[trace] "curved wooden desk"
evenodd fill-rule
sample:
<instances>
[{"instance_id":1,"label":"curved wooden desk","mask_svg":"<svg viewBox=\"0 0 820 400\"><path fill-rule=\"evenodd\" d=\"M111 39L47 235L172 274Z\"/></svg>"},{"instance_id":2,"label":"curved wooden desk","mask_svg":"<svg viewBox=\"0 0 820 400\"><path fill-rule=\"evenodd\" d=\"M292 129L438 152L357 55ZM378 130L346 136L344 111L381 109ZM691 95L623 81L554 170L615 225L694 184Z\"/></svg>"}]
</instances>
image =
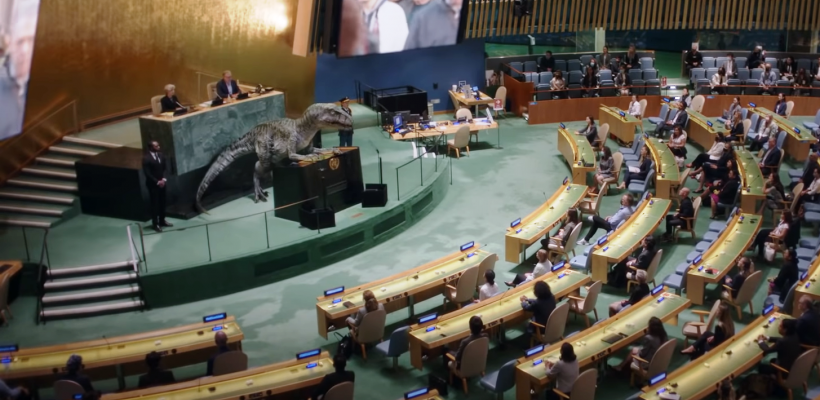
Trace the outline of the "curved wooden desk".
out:
<instances>
[{"instance_id":1,"label":"curved wooden desk","mask_svg":"<svg viewBox=\"0 0 820 400\"><path fill-rule=\"evenodd\" d=\"M758 114L763 118L769 115L773 115L773 120L781 130L787 133L787 136L783 146L785 153L797 161L805 161L810 151L810 146L818 141L812 134L811 131L782 116L778 115L764 107L759 106L754 108L750 108L750 111Z\"/></svg>"},{"instance_id":2,"label":"curved wooden desk","mask_svg":"<svg viewBox=\"0 0 820 400\"><path fill-rule=\"evenodd\" d=\"M597 168L596 153L585 136L575 134L564 128L558 128L558 141L557 145L559 150L564 157L569 166L572 173L572 181L577 184L586 185L586 178L588 173L595 172Z\"/></svg>"},{"instance_id":3,"label":"curved wooden desk","mask_svg":"<svg viewBox=\"0 0 820 400\"><path fill-rule=\"evenodd\" d=\"M606 123L610 126L609 134L615 138L620 144L629 145L634 141L636 130L642 131L642 120L631 115L618 107L602 105L599 108L599 125Z\"/></svg>"},{"instance_id":4,"label":"curved wooden desk","mask_svg":"<svg viewBox=\"0 0 820 400\"><path fill-rule=\"evenodd\" d=\"M761 171L757 161L746 148L735 150L735 159L737 163L741 187L741 208L748 211L753 212L757 210L756 206L757 202L765 199L765 194L763 188L766 180Z\"/></svg>"},{"instance_id":5,"label":"curved wooden desk","mask_svg":"<svg viewBox=\"0 0 820 400\"><path fill-rule=\"evenodd\" d=\"M792 316L799 317L800 312L798 307L798 303L801 297L805 295L810 297L814 301L820 300L820 283L817 282L820 280L820 257L818 257L811 265L807 273L807 277L800 281L799 285L795 288L792 311Z\"/></svg>"},{"instance_id":6,"label":"curved wooden desk","mask_svg":"<svg viewBox=\"0 0 820 400\"><path fill-rule=\"evenodd\" d=\"M680 171L674 156L667 144L659 139L645 134L645 142L655 163L656 176L655 189L656 197L666 199L671 199L674 191L680 183Z\"/></svg>"},{"instance_id":7,"label":"curved wooden desk","mask_svg":"<svg viewBox=\"0 0 820 400\"><path fill-rule=\"evenodd\" d=\"M714 143L715 134L720 133L725 136L729 134L729 130L726 129L725 124L719 122L713 118L709 118L698 112L690 108L685 109L689 116L689 121L687 135L689 140L692 140L705 150L709 150Z\"/></svg>"}]
</instances>

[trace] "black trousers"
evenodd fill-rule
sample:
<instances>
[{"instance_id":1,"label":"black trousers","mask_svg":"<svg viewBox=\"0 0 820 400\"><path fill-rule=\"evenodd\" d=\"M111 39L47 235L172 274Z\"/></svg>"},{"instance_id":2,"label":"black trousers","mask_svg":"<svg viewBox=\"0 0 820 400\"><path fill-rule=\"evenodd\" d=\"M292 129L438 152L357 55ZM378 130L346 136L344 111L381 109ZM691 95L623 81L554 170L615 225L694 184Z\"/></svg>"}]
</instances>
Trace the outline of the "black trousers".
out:
<instances>
[{"instance_id":1,"label":"black trousers","mask_svg":"<svg viewBox=\"0 0 820 400\"><path fill-rule=\"evenodd\" d=\"M159 225L160 223L165 221L166 193L166 188L157 186L147 185L150 198L150 211L152 219L152 225Z\"/></svg>"},{"instance_id":2,"label":"black trousers","mask_svg":"<svg viewBox=\"0 0 820 400\"><path fill-rule=\"evenodd\" d=\"M762 149L764 144L769 141L768 140L768 136L764 137L760 136L758 136L753 140L752 140L749 147L749 151L756 151Z\"/></svg>"},{"instance_id":3,"label":"black trousers","mask_svg":"<svg viewBox=\"0 0 820 400\"><path fill-rule=\"evenodd\" d=\"M603 228L607 231L614 229L609 222L603 218L593 215L592 220L593 223L589 231L585 237L584 240L588 241L592 238L599 228Z\"/></svg>"},{"instance_id":4,"label":"black trousers","mask_svg":"<svg viewBox=\"0 0 820 400\"><path fill-rule=\"evenodd\" d=\"M777 359L770 359L769 363L762 363L758 365L758 373L766 375L775 375L777 370L771 365L772 363L777 364ZM783 375L787 376L789 375L785 374Z\"/></svg>"},{"instance_id":5,"label":"black trousers","mask_svg":"<svg viewBox=\"0 0 820 400\"><path fill-rule=\"evenodd\" d=\"M774 229L761 229L758 233L753 243L753 247L757 247L757 251L758 255L762 258L764 254L764 246L766 242L771 242L771 238L769 236Z\"/></svg>"},{"instance_id":6,"label":"black trousers","mask_svg":"<svg viewBox=\"0 0 820 400\"><path fill-rule=\"evenodd\" d=\"M673 226L677 226L679 227L684 226L687 224L684 220L676 218L674 214L671 214L666 216L666 233L670 235L672 235L671 234L673 230Z\"/></svg>"},{"instance_id":7,"label":"black trousers","mask_svg":"<svg viewBox=\"0 0 820 400\"><path fill-rule=\"evenodd\" d=\"M525 281L527 277L526 276L525 274L521 273L520 274L516 274L515 278L512 280L512 284L515 286L516 286Z\"/></svg>"},{"instance_id":8,"label":"black trousers","mask_svg":"<svg viewBox=\"0 0 820 400\"><path fill-rule=\"evenodd\" d=\"M557 393L552 390L547 390L546 395L546 399L549 400L563 400ZM570 392L568 392L564 393L568 396L570 396Z\"/></svg>"},{"instance_id":9,"label":"black trousers","mask_svg":"<svg viewBox=\"0 0 820 400\"><path fill-rule=\"evenodd\" d=\"M624 179L624 184L627 188L629 186L632 180L642 180L646 179L647 174L638 172L638 173L631 172L627 172Z\"/></svg>"},{"instance_id":10,"label":"black trousers","mask_svg":"<svg viewBox=\"0 0 820 400\"><path fill-rule=\"evenodd\" d=\"M701 167L704 163L709 161L710 159L710 155L706 153L702 153L697 156L696 157L691 164L693 170Z\"/></svg>"},{"instance_id":11,"label":"black trousers","mask_svg":"<svg viewBox=\"0 0 820 400\"><path fill-rule=\"evenodd\" d=\"M702 334L693 344L695 352L690 355L691 358L694 359L702 355L711 349L712 346L708 343L708 339L715 335L711 332L707 331Z\"/></svg>"}]
</instances>

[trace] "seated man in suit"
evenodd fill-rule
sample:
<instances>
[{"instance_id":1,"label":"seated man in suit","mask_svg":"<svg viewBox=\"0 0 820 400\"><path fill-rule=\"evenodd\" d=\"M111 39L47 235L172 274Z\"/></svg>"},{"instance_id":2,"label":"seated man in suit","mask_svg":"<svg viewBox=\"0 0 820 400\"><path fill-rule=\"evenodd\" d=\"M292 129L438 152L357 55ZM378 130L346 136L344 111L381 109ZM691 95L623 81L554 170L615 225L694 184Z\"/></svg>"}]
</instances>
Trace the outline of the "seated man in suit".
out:
<instances>
[{"instance_id":1,"label":"seated man in suit","mask_svg":"<svg viewBox=\"0 0 820 400\"><path fill-rule=\"evenodd\" d=\"M809 346L820 346L820 314L814 309L812 299L808 296L803 295L800 299L798 304L798 308L801 314L797 319L797 335L801 344Z\"/></svg>"},{"instance_id":2,"label":"seated man in suit","mask_svg":"<svg viewBox=\"0 0 820 400\"><path fill-rule=\"evenodd\" d=\"M702 64L703 58L702 54L698 50L698 45L693 45L691 49L687 54L685 60L687 72L694 68L702 68Z\"/></svg>"},{"instance_id":3,"label":"seated man in suit","mask_svg":"<svg viewBox=\"0 0 820 400\"><path fill-rule=\"evenodd\" d=\"M333 359L333 365L335 372L325 375L314 391L310 400L321 400L331 388L338 384L346 382L355 382L355 375L353 371L345 371L347 360L342 354L336 354Z\"/></svg>"},{"instance_id":4,"label":"seated man in suit","mask_svg":"<svg viewBox=\"0 0 820 400\"><path fill-rule=\"evenodd\" d=\"M694 215L694 209L692 200L689 196L691 190L687 187L683 187L679 190L680 202L679 210L676 213L667 215L666 218L666 231L661 238L664 241L672 241L673 226L686 226L687 222L682 218L692 218Z\"/></svg>"},{"instance_id":5,"label":"seated man in suit","mask_svg":"<svg viewBox=\"0 0 820 400\"><path fill-rule=\"evenodd\" d=\"M185 107L179 103L177 96L175 96L175 87L173 84L169 84L164 87L165 92L165 96L160 100L161 108L161 112L173 112L181 109L185 109Z\"/></svg>"},{"instance_id":6,"label":"seated man in suit","mask_svg":"<svg viewBox=\"0 0 820 400\"><path fill-rule=\"evenodd\" d=\"M231 98L235 98L242 93L236 81L232 79L232 75L231 71L227 70L222 73L222 79L217 84L216 89L218 97L224 99Z\"/></svg>"},{"instance_id":7,"label":"seated man in suit","mask_svg":"<svg viewBox=\"0 0 820 400\"><path fill-rule=\"evenodd\" d=\"M611 285L615 287L625 287L628 279L634 279L634 274L629 266L637 269L646 271L649 267L657 251L656 246L655 238L651 235L644 238L642 242L642 246L637 258L633 257L628 257L613 267L609 274L608 280Z\"/></svg>"},{"instance_id":8,"label":"seated man in suit","mask_svg":"<svg viewBox=\"0 0 820 400\"><path fill-rule=\"evenodd\" d=\"M738 74L737 69L737 63L735 60L733 53L729 52L731 53L727 53L727 59L722 66L725 69L727 77L730 79L737 78Z\"/></svg>"},{"instance_id":9,"label":"seated man in suit","mask_svg":"<svg viewBox=\"0 0 820 400\"><path fill-rule=\"evenodd\" d=\"M218 331L215 335L215 343L217 346L218 351L208 360L207 365L207 369L206 376L212 376L213 374L214 362L217 356L232 350L228 347L228 339L227 334L223 331Z\"/></svg>"},{"instance_id":10,"label":"seated man in suit","mask_svg":"<svg viewBox=\"0 0 820 400\"><path fill-rule=\"evenodd\" d=\"M73 353L67 361L65 374L59 376L57 380L65 380L72 381L78 384L87 392L93 392L94 390L90 380L87 376L81 374L80 372L83 367L82 361L83 361L82 357Z\"/></svg>"},{"instance_id":11,"label":"seated man in suit","mask_svg":"<svg viewBox=\"0 0 820 400\"><path fill-rule=\"evenodd\" d=\"M779 164L781 155L780 150L776 144L776 136L770 136L768 140L768 150L764 154L759 165L764 176L768 176L771 172L775 170Z\"/></svg>"},{"instance_id":12,"label":"seated man in suit","mask_svg":"<svg viewBox=\"0 0 820 400\"><path fill-rule=\"evenodd\" d=\"M447 353L455 357L455 361L449 361L447 364L449 368L459 369L460 367L462 358L468 344L475 340L489 336L483 332L483 321L479 316L475 315L469 319L469 326L471 333L468 337L463 339L460 343L458 350L455 352L451 351Z\"/></svg>"},{"instance_id":13,"label":"seated man in suit","mask_svg":"<svg viewBox=\"0 0 820 400\"><path fill-rule=\"evenodd\" d=\"M782 337L778 338L768 337L761 335L758 338L758 344L764 354L777 353L777 357L770 360L770 364L774 364L787 370L791 369L794 363L803 351L796 333L797 320L793 319L785 319L780 322L778 330ZM760 364L758 367L758 372L765 375L774 375L777 371L772 365L766 364ZM767 344L770 342L774 343L771 345Z\"/></svg>"},{"instance_id":14,"label":"seated man in suit","mask_svg":"<svg viewBox=\"0 0 820 400\"><path fill-rule=\"evenodd\" d=\"M674 118L667 121L663 124L658 124L656 130L656 136L663 137L667 131L671 132L677 126L678 126L685 131L688 120L688 114L685 110L686 106L684 102L678 102L678 111Z\"/></svg>"},{"instance_id":15,"label":"seated man in suit","mask_svg":"<svg viewBox=\"0 0 820 400\"><path fill-rule=\"evenodd\" d=\"M139 377L139 388L144 388L174 383L175 379L174 375L172 371L165 370L160 367L161 357L159 353L153 351L145 356L145 361L148 368L147 373Z\"/></svg>"}]
</instances>

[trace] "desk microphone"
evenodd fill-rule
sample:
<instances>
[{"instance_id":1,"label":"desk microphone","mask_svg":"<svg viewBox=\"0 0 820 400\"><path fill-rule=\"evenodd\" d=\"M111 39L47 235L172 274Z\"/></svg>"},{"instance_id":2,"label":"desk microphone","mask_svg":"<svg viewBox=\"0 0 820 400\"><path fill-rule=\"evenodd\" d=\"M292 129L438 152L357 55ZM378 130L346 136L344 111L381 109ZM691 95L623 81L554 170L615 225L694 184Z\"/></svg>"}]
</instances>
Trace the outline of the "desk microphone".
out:
<instances>
[{"instance_id":1,"label":"desk microphone","mask_svg":"<svg viewBox=\"0 0 820 400\"><path fill-rule=\"evenodd\" d=\"M546 202L547 200L548 202L548 198L545 192L546 191L542 192L544 196Z\"/></svg>"},{"instance_id":2,"label":"desk microphone","mask_svg":"<svg viewBox=\"0 0 820 400\"><path fill-rule=\"evenodd\" d=\"M186 107L182 105L182 104L177 101L176 100L176 104L182 108L186 108Z\"/></svg>"},{"instance_id":3,"label":"desk microphone","mask_svg":"<svg viewBox=\"0 0 820 400\"><path fill-rule=\"evenodd\" d=\"M102 338L105 342L108 347L109 351L111 348L110 343L108 341L106 335L102 335Z\"/></svg>"}]
</instances>

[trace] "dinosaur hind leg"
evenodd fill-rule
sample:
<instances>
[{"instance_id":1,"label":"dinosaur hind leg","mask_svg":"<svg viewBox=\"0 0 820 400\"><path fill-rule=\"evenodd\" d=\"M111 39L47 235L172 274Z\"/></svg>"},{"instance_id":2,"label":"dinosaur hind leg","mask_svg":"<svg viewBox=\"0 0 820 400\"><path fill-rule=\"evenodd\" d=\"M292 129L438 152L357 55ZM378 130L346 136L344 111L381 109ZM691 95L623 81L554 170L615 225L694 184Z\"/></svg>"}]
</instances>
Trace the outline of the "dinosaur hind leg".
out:
<instances>
[{"instance_id":1,"label":"dinosaur hind leg","mask_svg":"<svg viewBox=\"0 0 820 400\"><path fill-rule=\"evenodd\" d=\"M267 192L262 190L260 180L265 174L270 172L270 163L265 160L264 162L260 159L255 165L253 180L254 186L254 202L260 202L258 201L267 202Z\"/></svg>"}]
</instances>

